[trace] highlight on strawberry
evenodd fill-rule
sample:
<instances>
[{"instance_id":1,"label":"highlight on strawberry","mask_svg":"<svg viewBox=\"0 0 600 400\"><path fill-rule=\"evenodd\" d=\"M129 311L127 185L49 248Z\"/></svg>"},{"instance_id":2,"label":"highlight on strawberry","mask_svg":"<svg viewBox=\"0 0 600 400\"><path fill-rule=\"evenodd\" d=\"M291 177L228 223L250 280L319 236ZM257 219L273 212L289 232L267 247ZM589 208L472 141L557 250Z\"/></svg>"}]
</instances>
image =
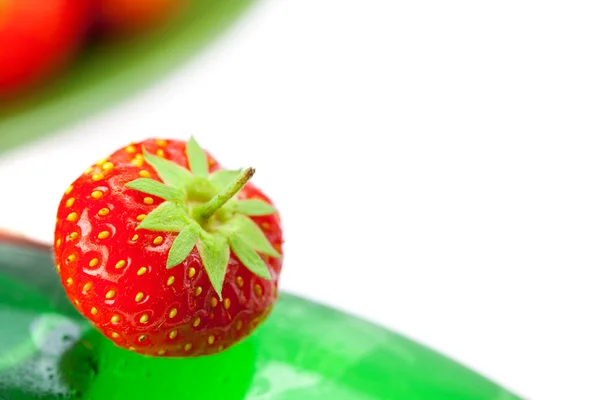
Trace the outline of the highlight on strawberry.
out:
<instances>
[{"instance_id":1,"label":"highlight on strawberry","mask_svg":"<svg viewBox=\"0 0 600 400\"><path fill-rule=\"evenodd\" d=\"M202 149L193 138L188 141L153 139L128 145L90 167L67 189L58 207L54 248L57 269L68 297L77 309L101 332L118 346L149 356L176 357L202 356L223 351L249 335L269 314L277 298L277 285L282 266L282 228L279 214L268 197L249 182L255 171L251 168L235 171L222 169L213 157Z\"/></svg>"}]
</instances>

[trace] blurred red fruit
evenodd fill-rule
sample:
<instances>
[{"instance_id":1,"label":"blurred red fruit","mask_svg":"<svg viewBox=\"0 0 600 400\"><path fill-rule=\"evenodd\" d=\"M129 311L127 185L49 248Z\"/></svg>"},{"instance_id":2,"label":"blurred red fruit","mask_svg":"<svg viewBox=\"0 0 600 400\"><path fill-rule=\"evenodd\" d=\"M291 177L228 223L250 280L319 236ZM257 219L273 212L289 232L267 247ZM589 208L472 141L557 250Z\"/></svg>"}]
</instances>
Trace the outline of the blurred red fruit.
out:
<instances>
[{"instance_id":1,"label":"blurred red fruit","mask_svg":"<svg viewBox=\"0 0 600 400\"><path fill-rule=\"evenodd\" d=\"M6 97L31 86L52 74L67 62L85 38L85 34L90 22L90 9L88 0L0 0L0 98Z\"/></svg>"},{"instance_id":2,"label":"blurred red fruit","mask_svg":"<svg viewBox=\"0 0 600 400\"><path fill-rule=\"evenodd\" d=\"M97 14L97 21L102 33L110 34L137 33L160 25L178 12L185 0L94 0L96 4Z\"/></svg>"}]
</instances>

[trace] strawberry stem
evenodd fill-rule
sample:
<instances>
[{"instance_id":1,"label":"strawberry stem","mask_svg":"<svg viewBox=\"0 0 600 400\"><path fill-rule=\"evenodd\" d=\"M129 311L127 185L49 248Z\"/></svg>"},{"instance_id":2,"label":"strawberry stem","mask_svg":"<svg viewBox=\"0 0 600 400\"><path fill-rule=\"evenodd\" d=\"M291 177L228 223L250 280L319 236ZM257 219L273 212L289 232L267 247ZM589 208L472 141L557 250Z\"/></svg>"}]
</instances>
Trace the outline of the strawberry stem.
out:
<instances>
[{"instance_id":1,"label":"strawberry stem","mask_svg":"<svg viewBox=\"0 0 600 400\"><path fill-rule=\"evenodd\" d=\"M212 198L212 199L194 211L194 218L202 224L202 223L206 221L220 208L228 201L235 196L252 177L255 172L255 168L249 167L240 172L238 176L222 190L223 191Z\"/></svg>"}]
</instances>

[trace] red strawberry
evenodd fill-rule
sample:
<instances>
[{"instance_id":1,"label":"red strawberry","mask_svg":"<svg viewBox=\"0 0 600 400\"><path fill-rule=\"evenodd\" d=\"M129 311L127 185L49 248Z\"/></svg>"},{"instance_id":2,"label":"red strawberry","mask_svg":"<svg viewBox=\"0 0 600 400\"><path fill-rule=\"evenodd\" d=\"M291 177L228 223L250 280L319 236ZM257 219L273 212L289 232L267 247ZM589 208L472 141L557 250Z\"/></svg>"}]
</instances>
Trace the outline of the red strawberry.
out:
<instances>
[{"instance_id":1,"label":"red strawberry","mask_svg":"<svg viewBox=\"0 0 600 400\"><path fill-rule=\"evenodd\" d=\"M70 61L83 42L91 19L90 0L0 0L0 99L9 98L16 94L47 78Z\"/></svg>"},{"instance_id":2,"label":"red strawberry","mask_svg":"<svg viewBox=\"0 0 600 400\"><path fill-rule=\"evenodd\" d=\"M172 140L149 140L123 148L88 169L67 190L58 209L54 248L57 267L68 296L79 311L117 345L145 355L172 357L197 356L220 352L249 335L268 314L277 297L277 286L282 263L281 255L282 234L279 216L266 196L248 182L255 170L225 171L191 139L188 143Z\"/></svg>"}]
</instances>

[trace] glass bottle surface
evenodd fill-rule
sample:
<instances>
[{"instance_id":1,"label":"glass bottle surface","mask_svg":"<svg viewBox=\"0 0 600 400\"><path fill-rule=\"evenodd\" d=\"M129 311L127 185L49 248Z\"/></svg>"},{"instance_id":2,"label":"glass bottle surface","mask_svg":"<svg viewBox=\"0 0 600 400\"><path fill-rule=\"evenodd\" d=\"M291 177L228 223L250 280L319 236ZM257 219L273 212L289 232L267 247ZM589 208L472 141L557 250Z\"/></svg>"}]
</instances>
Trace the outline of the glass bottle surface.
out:
<instances>
[{"instance_id":1,"label":"glass bottle surface","mask_svg":"<svg viewBox=\"0 0 600 400\"><path fill-rule=\"evenodd\" d=\"M467 368L409 339L362 320L289 294L282 294L270 317L245 341L218 355L191 359L148 358L117 348L87 323L70 304L65 297L48 251L42 248L2 242L0 246L0 399L20 400L47 399L157 399L308 400L312 399L343 400L520 400L516 396Z\"/></svg>"}]
</instances>

